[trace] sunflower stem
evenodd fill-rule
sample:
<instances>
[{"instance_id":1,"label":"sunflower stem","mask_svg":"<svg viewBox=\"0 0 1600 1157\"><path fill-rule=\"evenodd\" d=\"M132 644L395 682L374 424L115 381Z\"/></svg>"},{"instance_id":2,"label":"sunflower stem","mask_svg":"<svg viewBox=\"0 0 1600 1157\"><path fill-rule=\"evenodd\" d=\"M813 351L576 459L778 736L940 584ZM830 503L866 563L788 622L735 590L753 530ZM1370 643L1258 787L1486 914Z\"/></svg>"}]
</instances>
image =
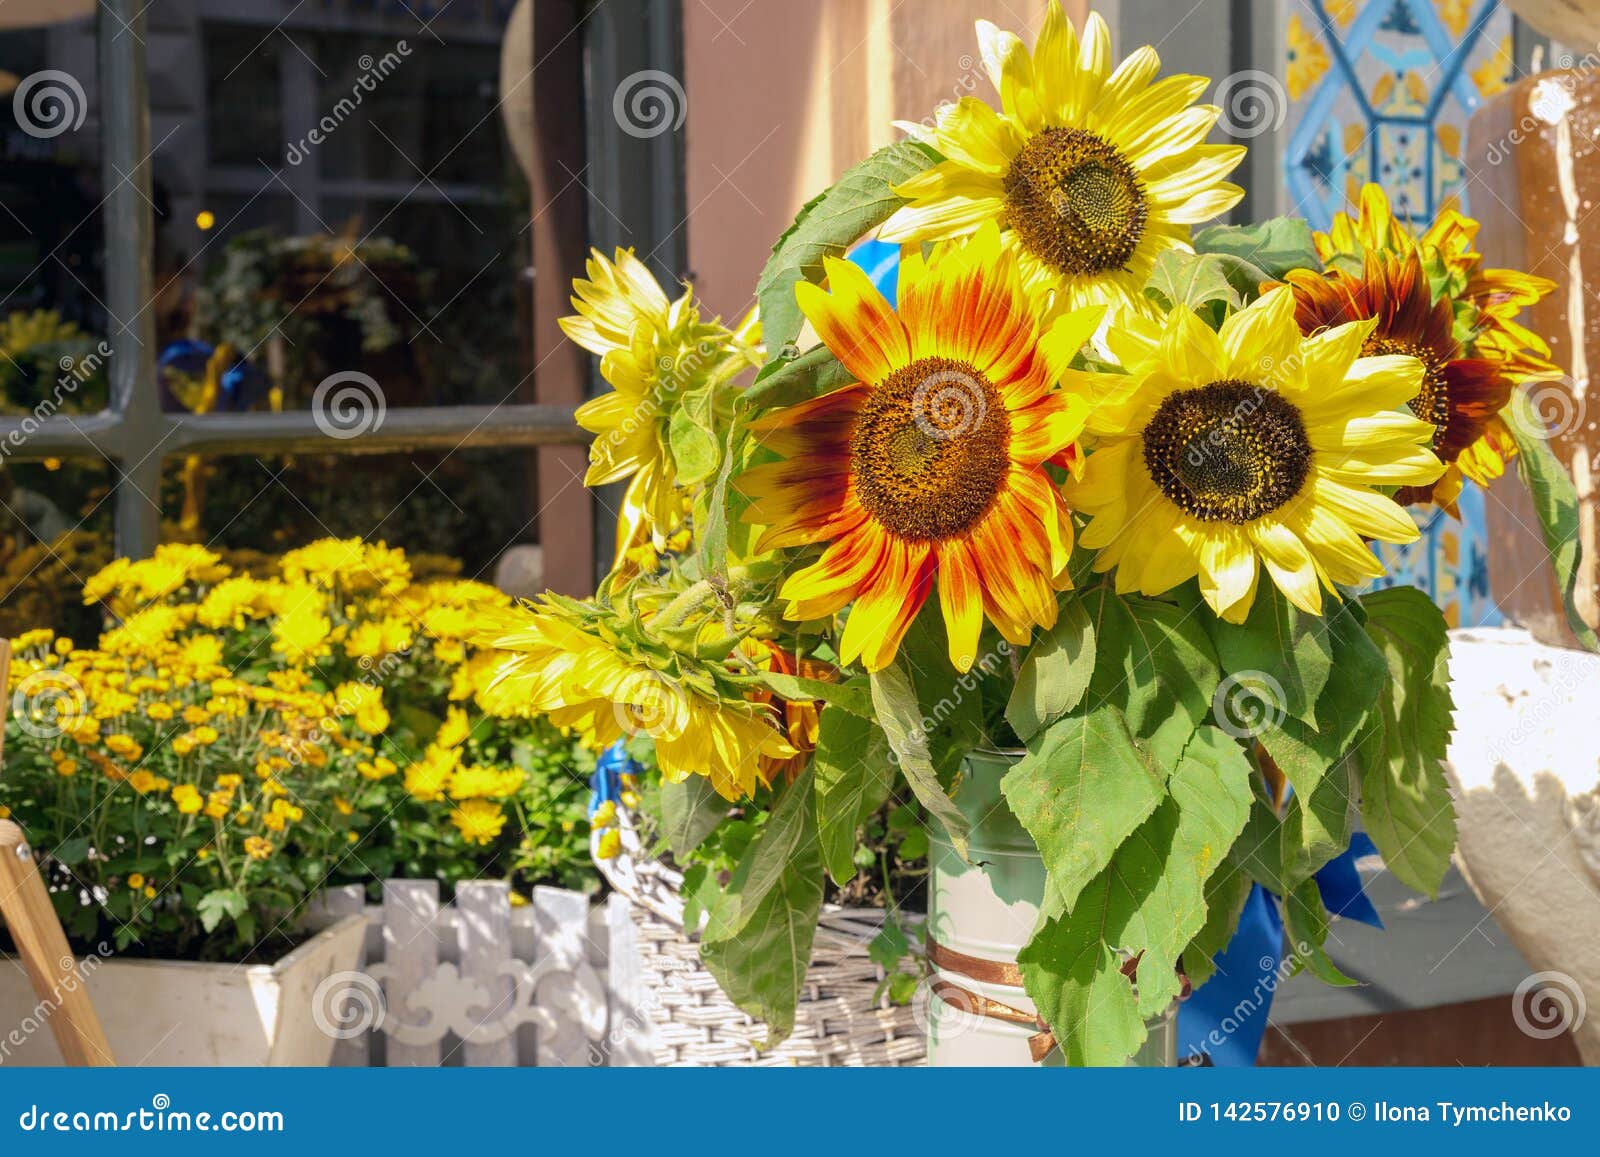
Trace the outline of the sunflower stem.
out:
<instances>
[{"instance_id":1,"label":"sunflower stem","mask_svg":"<svg viewBox=\"0 0 1600 1157\"><path fill-rule=\"evenodd\" d=\"M669 630L681 626L690 614L706 604L710 598L716 598L718 594L715 586L710 579L701 579L691 585L672 600L660 613L660 618L664 626Z\"/></svg>"}]
</instances>

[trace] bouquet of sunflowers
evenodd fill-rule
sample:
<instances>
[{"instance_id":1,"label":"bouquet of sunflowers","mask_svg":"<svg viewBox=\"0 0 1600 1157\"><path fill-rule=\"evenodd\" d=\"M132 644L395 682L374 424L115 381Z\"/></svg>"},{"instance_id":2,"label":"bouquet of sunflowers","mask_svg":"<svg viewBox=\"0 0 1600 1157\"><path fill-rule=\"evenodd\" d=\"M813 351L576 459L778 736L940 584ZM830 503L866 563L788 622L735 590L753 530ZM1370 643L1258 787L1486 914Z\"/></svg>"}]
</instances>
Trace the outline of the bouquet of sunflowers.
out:
<instances>
[{"instance_id":1,"label":"bouquet of sunflowers","mask_svg":"<svg viewBox=\"0 0 1600 1157\"><path fill-rule=\"evenodd\" d=\"M234 565L203 547L169 543L141 562L118 559L85 582L84 602L105 608L114 621L91 650L41 627L14 640L5 769L0 774L0 814L19 821L45 859L62 922L79 942L106 941L135 954L233 961L274 956L303 934L296 919L323 884L375 883L393 875L454 880L494 873L516 881L588 886L584 780L593 759L544 719L486 710L478 698L495 660L463 642L475 614L510 600L492 587L452 577L420 578L404 554L380 544L327 539L272 559L241 556Z\"/></svg>"},{"instance_id":2,"label":"bouquet of sunflowers","mask_svg":"<svg viewBox=\"0 0 1600 1157\"><path fill-rule=\"evenodd\" d=\"M729 995L781 1037L789 1030L826 887L856 874L859 831L889 800L917 800L937 841L966 856L980 748L1004 754L999 794L1034 842L1047 874L1036 927L1016 961L1027 993L1070 1063L1117 1063L1138 1051L1147 1021L1212 972L1254 882L1282 898L1296 966L1346 984L1323 948L1329 917L1313 877L1364 827L1400 880L1435 894L1456 838L1442 761L1451 727L1445 616L1420 589L1388 585L1374 546L1418 540L1417 513L1516 467L1532 493L1559 576L1572 589L1576 500L1524 399L1524 382L1558 375L1545 344L1515 320L1551 283L1482 264L1471 219L1451 210L1415 234L1373 187L1323 235L1296 219L1192 230L1236 205L1242 146L1205 143L1220 110L1193 104L1210 80L1161 75L1150 47L1113 65L1106 24L1092 15L1079 34L1053 0L1035 46L980 21L978 42L1000 106L967 96L844 174L780 237L756 289L761 327L703 321L689 292L672 301L631 252L593 256L566 332L598 356L611 391L581 407L577 420L595 434L589 484L630 481L616 565L594 598L483 610L479 640L509 653L491 689L600 744L639 734L653 743L670 850L683 857L730 812L762 819L706 908L700 954ZM871 231L902 248L893 302L844 253Z\"/></svg>"}]
</instances>

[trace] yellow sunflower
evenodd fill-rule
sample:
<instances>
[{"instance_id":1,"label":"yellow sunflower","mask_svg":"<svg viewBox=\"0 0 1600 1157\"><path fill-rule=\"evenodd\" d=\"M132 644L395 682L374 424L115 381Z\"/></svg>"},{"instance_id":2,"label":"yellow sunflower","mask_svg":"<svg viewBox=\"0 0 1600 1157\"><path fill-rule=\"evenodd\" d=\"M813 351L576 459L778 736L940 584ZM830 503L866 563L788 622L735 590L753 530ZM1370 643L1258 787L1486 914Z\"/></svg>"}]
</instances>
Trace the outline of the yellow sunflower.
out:
<instances>
[{"instance_id":1,"label":"yellow sunflower","mask_svg":"<svg viewBox=\"0 0 1600 1157\"><path fill-rule=\"evenodd\" d=\"M1435 428L1405 408L1421 389L1423 366L1414 356L1360 356L1376 321L1355 321L1302 338L1290 289L1280 286L1229 318L1214 332L1187 309L1175 310L1162 322L1131 318L1107 337L1128 375L1086 375L1102 396L1088 427L1099 439L1080 480L1067 486L1067 500L1090 517L1081 543L1097 549L1096 571L1115 569L1117 590L1159 594L1198 576L1203 597L1225 621L1242 622L1254 601L1261 565L1290 600L1307 613L1321 613L1322 593L1385 573L1364 539L1410 543L1420 534L1405 510L1377 488L1431 484L1445 469L1429 448Z\"/></svg>"},{"instance_id":2,"label":"yellow sunflower","mask_svg":"<svg viewBox=\"0 0 1600 1157\"><path fill-rule=\"evenodd\" d=\"M747 469L737 485L752 501L743 518L767 527L755 549L828 544L818 561L790 576L780 591L791 619L814 620L853 605L840 642L841 659L877 670L891 662L908 628L937 583L952 663L963 672L973 664L985 614L1009 642L1025 645L1033 627L1053 625L1074 537L1070 516L1044 464L1069 464L1087 413L1086 401L1054 387L1105 311L1097 307L1062 315L1044 333L1031 310L1013 251L1004 248L992 222L965 244L941 244L928 259L909 254L900 267L898 313L855 265L830 258L825 263L830 292L806 283L798 287L799 304L825 344L856 379L853 385L758 417L749 427L782 461Z\"/></svg>"},{"instance_id":3,"label":"yellow sunflower","mask_svg":"<svg viewBox=\"0 0 1600 1157\"><path fill-rule=\"evenodd\" d=\"M1414 236L1394 214L1384 190L1374 183L1362 188L1356 217L1336 213L1328 232L1313 235L1323 262L1355 269L1366 252L1417 254L1425 269L1438 278L1437 297L1450 300L1452 313L1466 331L1463 346L1468 356L1493 363L1504 378L1516 383L1561 377L1561 369L1550 360L1550 347L1540 336L1520 323L1518 315L1556 289L1554 281L1512 269L1486 268L1474 242L1481 224L1452 208L1446 208L1420 236ZM1466 477L1483 486L1502 475L1516 448L1501 408L1485 420L1476 439L1460 451L1454 463Z\"/></svg>"},{"instance_id":4,"label":"yellow sunflower","mask_svg":"<svg viewBox=\"0 0 1600 1157\"><path fill-rule=\"evenodd\" d=\"M752 312L735 332L702 319L689 291L672 301L632 250L618 248L613 261L594 249L586 266L588 279L574 279L572 303L577 314L559 319L564 333L581 347L599 356L601 375L613 389L579 406L574 417L581 427L595 434L584 483L592 487L631 479L621 505L617 531L618 559L645 540L660 548L683 520L683 496L675 487L678 472L671 451L669 429L673 408L732 361L739 366L760 363L755 348L760 326Z\"/></svg>"},{"instance_id":5,"label":"yellow sunflower","mask_svg":"<svg viewBox=\"0 0 1600 1157\"><path fill-rule=\"evenodd\" d=\"M548 596L523 608L484 610L476 642L504 653L500 664L479 698L489 713L533 712L546 715L555 726L572 729L598 749L626 735L646 735L653 741L659 769L668 782L681 782L691 775L706 775L716 791L731 801L750 795L762 778L765 760L784 761L797 754L778 729L772 708L720 693L715 669L683 657L628 653L618 641L623 633L605 621L600 609Z\"/></svg>"},{"instance_id":6,"label":"yellow sunflower","mask_svg":"<svg viewBox=\"0 0 1600 1157\"><path fill-rule=\"evenodd\" d=\"M1244 158L1244 146L1203 144L1221 110L1191 104L1210 85L1208 78L1178 75L1156 80L1160 60L1152 47L1142 47L1112 70L1108 28L1098 15L1089 16L1081 42L1056 0L1049 0L1045 23L1031 54L1017 36L980 20L977 27L983 61L1001 98L1001 112L972 96L940 109L934 129L918 131L945 159L894 189L909 201L882 226L881 238L904 243L954 238L974 232L985 221L999 221L1030 285L1055 288L1068 309L1096 303L1148 313L1153 308L1142 290L1157 256L1166 249L1189 249L1190 226L1221 214L1239 202L1243 190L1222 180Z\"/></svg>"}]
</instances>

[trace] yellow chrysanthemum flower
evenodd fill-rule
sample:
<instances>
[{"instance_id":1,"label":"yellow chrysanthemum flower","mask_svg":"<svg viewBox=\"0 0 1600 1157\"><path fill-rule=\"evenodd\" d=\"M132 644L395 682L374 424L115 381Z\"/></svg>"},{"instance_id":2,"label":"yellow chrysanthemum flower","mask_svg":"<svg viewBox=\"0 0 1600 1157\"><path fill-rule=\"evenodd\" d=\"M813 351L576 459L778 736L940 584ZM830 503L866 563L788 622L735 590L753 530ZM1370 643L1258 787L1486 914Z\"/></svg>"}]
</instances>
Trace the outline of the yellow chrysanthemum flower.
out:
<instances>
[{"instance_id":1,"label":"yellow chrysanthemum flower","mask_svg":"<svg viewBox=\"0 0 1600 1157\"><path fill-rule=\"evenodd\" d=\"M450 812L450 819L465 840L486 846L498 837L506 821L505 813L499 805L484 799L468 799Z\"/></svg>"},{"instance_id":2,"label":"yellow chrysanthemum flower","mask_svg":"<svg viewBox=\"0 0 1600 1157\"><path fill-rule=\"evenodd\" d=\"M790 618L811 621L853 604L840 641L841 659L877 670L891 662L912 622L937 585L953 665L966 672L975 660L985 615L1012 644L1027 643L1034 626L1053 626L1074 538L1070 516L1043 464L1071 462L1088 410L1084 399L1054 387L1103 316L1099 307L1059 316L1047 330L1038 324L1021 283L1015 256L990 223L968 242L939 245L927 261L911 254L899 269L899 310L893 309L854 264L828 258L829 293L807 283L798 287L799 304L825 344L858 381L818 398L763 414L749 424L764 446L784 460L746 470L736 485L752 501L743 517L767 527L756 549L827 543L820 560L791 576L779 592Z\"/></svg>"},{"instance_id":3,"label":"yellow chrysanthemum flower","mask_svg":"<svg viewBox=\"0 0 1600 1157\"><path fill-rule=\"evenodd\" d=\"M1049 0L1044 26L1031 54L1017 36L979 20L977 27L982 58L1001 100L1001 112L972 96L940 109L934 129L917 133L946 158L894 189L910 202L895 212L879 232L883 240L909 243L953 238L971 233L988 221L1000 221L1031 285L1054 288L1064 308L1102 303L1147 314L1154 308L1142 291L1157 256L1166 249L1190 249L1190 226L1221 214L1241 200L1242 189L1222 180L1246 154L1242 146L1203 143L1221 112L1214 106L1190 106L1210 84L1208 78L1176 75L1158 81L1159 59L1152 47L1142 47L1112 70L1109 29L1097 14L1088 17L1081 42L1056 0Z\"/></svg>"},{"instance_id":4,"label":"yellow chrysanthemum flower","mask_svg":"<svg viewBox=\"0 0 1600 1157\"><path fill-rule=\"evenodd\" d=\"M763 755L785 760L795 753L776 726L771 709L720 693L714 668L679 655L670 660L676 671L658 669L643 657L622 652L614 633L582 618L577 612L548 596L526 609L486 612L478 642L506 653L491 685L479 693L488 710L498 715L508 702L546 715L555 726L573 729L595 748L606 746L627 734L645 733L653 740L660 772L670 782L681 782L691 775L706 775L715 790L732 801L749 795L760 780Z\"/></svg>"},{"instance_id":5,"label":"yellow chrysanthemum flower","mask_svg":"<svg viewBox=\"0 0 1600 1157\"><path fill-rule=\"evenodd\" d=\"M1396 543L1413 542L1420 534L1405 510L1377 488L1429 485L1445 470L1429 447L1435 428L1406 409L1421 387L1423 364L1410 355L1359 356L1375 321L1350 322L1303 339L1296 324L1292 291L1281 286L1211 329L1187 308L1173 311L1163 322L1131 318L1107 337L1128 375L1082 374L1083 381L1102 396L1088 427L1099 439L1080 481L1068 483L1068 500L1091 517L1080 542L1098 550L1096 571L1116 570L1116 589L1158 595L1197 576L1205 600L1226 621L1241 622L1253 603L1261 565L1290 600L1307 613L1321 613L1322 591L1359 583L1385 573L1364 539Z\"/></svg>"}]
</instances>

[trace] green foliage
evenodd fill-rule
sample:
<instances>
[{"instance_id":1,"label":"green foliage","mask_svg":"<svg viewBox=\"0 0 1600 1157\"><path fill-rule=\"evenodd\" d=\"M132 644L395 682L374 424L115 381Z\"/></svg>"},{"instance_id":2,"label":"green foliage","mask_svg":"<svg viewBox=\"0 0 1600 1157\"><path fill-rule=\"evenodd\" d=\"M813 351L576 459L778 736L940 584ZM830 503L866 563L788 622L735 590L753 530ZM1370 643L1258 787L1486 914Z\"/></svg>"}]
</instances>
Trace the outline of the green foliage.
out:
<instances>
[{"instance_id":1,"label":"green foliage","mask_svg":"<svg viewBox=\"0 0 1600 1157\"><path fill-rule=\"evenodd\" d=\"M1207 253L1197 254L1171 249L1160 253L1144 288L1145 294L1167 310L1178 307L1188 308L1211 320L1220 321L1229 309L1239 309L1244 303L1240 291L1230 279L1228 266L1222 256Z\"/></svg>"},{"instance_id":2,"label":"green foliage","mask_svg":"<svg viewBox=\"0 0 1600 1157\"><path fill-rule=\"evenodd\" d=\"M1088 688L1096 662L1094 629L1081 600L1073 598L1064 603L1054 628L1040 634L1019 669L1006 708L1006 718L1020 739L1025 741L1078 705Z\"/></svg>"},{"instance_id":3,"label":"green foliage","mask_svg":"<svg viewBox=\"0 0 1600 1157\"><path fill-rule=\"evenodd\" d=\"M861 825L886 802L894 783L895 771L882 730L869 719L832 706L822 711L817 746L814 758L817 815L821 850L827 871L836 884L844 885L854 877L857 867L854 860ZM925 852L926 835L921 836Z\"/></svg>"},{"instance_id":4,"label":"green foliage","mask_svg":"<svg viewBox=\"0 0 1600 1157\"><path fill-rule=\"evenodd\" d=\"M1197 730L1172 774L1168 794L1082 892L1068 912L1047 905L1033 939L1019 954L1026 990L1054 1030L1069 1064L1121 1064L1144 1038L1143 1020L1164 1008L1178 994L1177 962L1207 920L1206 883L1244 827L1250 802L1250 767L1237 743L1209 725ZM1133 988L1120 971L1124 954L1138 961Z\"/></svg>"},{"instance_id":5,"label":"green foliage","mask_svg":"<svg viewBox=\"0 0 1600 1157\"><path fill-rule=\"evenodd\" d=\"M1543 423L1525 392L1519 389L1511 398L1512 414L1506 424L1516 444L1518 471L1532 501L1565 608L1569 626L1581 642L1591 650L1600 650L1600 639L1578 613L1573 598L1580 574L1579 561L1580 553L1578 503L1573 481L1540 433Z\"/></svg>"},{"instance_id":6,"label":"green foliage","mask_svg":"<svg viewBox=\"0 0 1600 1157\"><path fill-rule=\"evenodd\" d=\"M1315 247L1310 226L1301 218L1277 217L1255 225L1241 226L1217 225L1200 231L1193 236L1193 243L1196 253L1223 255L1249 265L1269 279L1281 279L1287 272L1297 269L1321 270L1322 266Z\"/></svg>"},{"instance_id":7,"label":"green foliage","mask_svg":"<svg viewBox=\"0 0 1600 1157\"><path fill-rule=\"evenodd\" d=\"M822 859L817 833L812 769L808 768L780 797L762 831L747 849L724 892L711 909L700 947L701 960L733 1001L768 1024L769 1036L763 1047L778 1045L793 1029L795 1007L809 962L811 946L822 901Z\"/></svg>"},{"instance_id":8,"label":"green foliage","mask_svg":"<svg viewBox=\"0 0 1600 1157\"><path fill-rule=\"evenodd\" d=\"M872 696L879 722L894 758L912 791L924 807L943 824L952 845L961 856L966 857L969 823L946 793L930 754L928 736L916 689L903 659L897 659L884 669L871 675Z\"/></svg>"},{"instance_id":9,"label":"green foliage","mask_svg":"<svg viewBox=\"0 0 1600 1157\"><path fill-rule=\"evenodd\" d=\"M756 290L769 357L775 357L798 336L802 320L795 297L795 286L803 280L822 281L824 256L842 256L851 244L885 220L905 202L891 188L928 168L939 159L938 154L918 142L907 140L885 146L848 170L833 186L805 205L791 226L779 239L757 283Z\"/></svg>"},{"instance_id":10,"label":"green foliage","mask_svg":"<svg viewBox=\"0 0 1600 1157\"><path fill-rule=\"evenodd\" d=\"M1443 615L1428 597L1413 588L1395 588L1366 595L1362 601L1368 613L1367 630L1386 664L1391 692L1378 700L1375 723L1360 747L1363 824L1392 872L1409 886L1436 897L1456 840L1456 822L1443 764L1453 724L1448 665L1448 634Z\"/></svg>"},{"instance_id":11,"label":"green foliage","mask_svg":"<svg viewBox=\"0 0 1600 1157\"><path fill-rule=\"evenodd\" d=\"M1011 810L1033 838L1049 870L1048 906L1070 909L1084 886L1107 866L1116 850L1164 799L1167 777L1131 733L1122 711L1108 703L1088 711L1067 716L1029 741L1027 755L1006 774L1001 786Z\"/></svg>"}]
</instances>

